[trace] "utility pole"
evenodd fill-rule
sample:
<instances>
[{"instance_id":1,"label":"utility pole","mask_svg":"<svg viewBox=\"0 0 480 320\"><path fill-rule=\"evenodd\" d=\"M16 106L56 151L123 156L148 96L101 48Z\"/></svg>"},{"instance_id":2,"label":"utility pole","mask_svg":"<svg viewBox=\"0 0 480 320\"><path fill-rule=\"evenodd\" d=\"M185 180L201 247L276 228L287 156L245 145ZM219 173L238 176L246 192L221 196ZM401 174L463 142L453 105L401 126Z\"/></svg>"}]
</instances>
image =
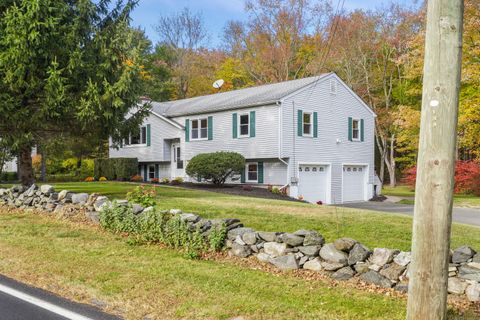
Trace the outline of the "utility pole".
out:
<instances>
[{"instance_id":1,"label":"utility pole","mask_svg":"<svg viewBox=\"0 0 480 320\"><path fill-rule=\"evenodd\" d=\"M410 268L410 277L407 316L407 320L433 320L446 319L449 252L453 195L459 94L460 84L463 16L463 0L428 0L427 17L421 122L418 160L412 246L412 262Z\"/></svg>"}]
</instances>

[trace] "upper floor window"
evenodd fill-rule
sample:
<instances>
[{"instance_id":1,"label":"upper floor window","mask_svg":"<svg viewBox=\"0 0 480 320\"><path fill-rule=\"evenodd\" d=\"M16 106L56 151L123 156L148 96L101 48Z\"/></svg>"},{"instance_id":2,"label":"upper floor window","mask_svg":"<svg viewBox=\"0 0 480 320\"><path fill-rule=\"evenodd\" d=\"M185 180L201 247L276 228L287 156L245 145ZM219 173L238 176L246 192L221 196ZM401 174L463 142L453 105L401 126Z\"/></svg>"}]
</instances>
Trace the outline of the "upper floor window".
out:
<instances>
[{"instance_id":1,"label":"upper floor window","mask_svg":"<svg viewBox=\"0 0 480 320\"><path fill-rule=\"evenodd\" d=\"M194 140L207 139L208 137L208 122L207 118L202 118L204 119L199 119L191 120L191 139Z\"/></svg>"},{"instance_id":2,"label":"upper floor window","mask_svg":"<svg viewBox=\"0 0 480 320\"><path fill-rule=\"evenodd\" d=\"M356 119L353 119L352 122L352 140L355 141L360 141L360 120Z\"/></svg>"},{"instance_id":3,"label":"upper floor window","mask_svg":"<svg viewBox=\"0 0 480 320\"><path fill-rule=\"evenodd\" d=\"M306 112L304 112L303 115L303 135L306 136L312 136L312 113Z\"/></svg>"},{"instance_id":4,"label":"upper floor window","mask_svg":"<svg viewBox=\"0 0 480 320\"><path fill-rule=\"evenodd\" d=\"M139 130L131 134L130 135L129 137L125 139L125 145L142 145L147 144L147 126L143 126L139 128Z\"/></svg>"},{"instance_id":5,"label":"upper floor window","mask_svg":"<svg viewBox=\"0 0 480 320\"><path fill-rule=\"evenodd\" d=\"M240 136L243 137L247 137L250 135L249 128L249 124L250 120L249 118L249 114L242 114L241 116L240 114L239 128Z\"/></svg>"}]
</instances>

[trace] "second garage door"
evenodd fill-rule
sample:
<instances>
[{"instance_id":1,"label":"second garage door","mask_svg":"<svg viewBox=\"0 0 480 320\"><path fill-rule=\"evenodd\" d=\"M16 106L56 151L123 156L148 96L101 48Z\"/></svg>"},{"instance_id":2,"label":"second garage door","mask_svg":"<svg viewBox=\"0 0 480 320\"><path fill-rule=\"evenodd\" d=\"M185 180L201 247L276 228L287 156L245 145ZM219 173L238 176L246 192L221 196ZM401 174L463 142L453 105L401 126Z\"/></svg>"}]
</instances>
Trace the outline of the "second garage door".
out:
<instances>
[{"instance_id":1,"label":"second garage door","mask_svg":"<svg viewBox=\"0 0 480 320\"><path fill-rule=\"evenodd\" d=\"M366 182L365 175L367 170L365 166L353 165L345 165L343 168L343 202L348 202L365 201L365 186Z\"/></svg>"},{"instance_id":2,"label":"second garage door","mask_svg":"<svg viewBox=\"0 0 480 320\"><path fill-rule=\"evenodd\" d=\"M320 165L299 165L299 195L303 196L304 200L313 203L320 201L322 201L322 203L326 203L327 199L328 181L328 166Z\"/></svg>"}]
</instances>

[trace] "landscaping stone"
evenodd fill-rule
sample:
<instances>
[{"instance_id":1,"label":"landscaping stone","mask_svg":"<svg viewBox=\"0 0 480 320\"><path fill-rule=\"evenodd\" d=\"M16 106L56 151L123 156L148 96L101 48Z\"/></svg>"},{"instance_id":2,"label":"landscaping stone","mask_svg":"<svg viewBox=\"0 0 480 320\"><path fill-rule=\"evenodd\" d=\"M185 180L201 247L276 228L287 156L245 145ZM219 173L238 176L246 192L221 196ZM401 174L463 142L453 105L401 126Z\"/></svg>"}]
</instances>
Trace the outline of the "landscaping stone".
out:
<instances>
[{"instance_id":1,"label":"landscaping stone","mask_svg":"<svg viewBox=\"0 0 480 320\"><path fill-rule=\"evenodd\" d=\"M355 271L360 274L368 272L370 269L368 264L364 262L359 262L354 265L354 267Z\"/></svg>"},{"instance_id":2,"label":"landscaping stone","mask_svg":"<svg viewBox=\"0 0 480 320\"><path fill-rule=\"evenodd\" d=\"M243 240L241 236L239 235L238 234L234 241L236 243L242 245L242 246L247 245Z\"/></svg>"},{"instance_id":3,"label":"landscaping stone","mask_svg":"<svg viewBox=\"0 0 480 320\"><path fill-rule=\"evenodd\" d=\"M480 253L479 253L475 254L475 255L472 260L474 262L479 262L480 264Z\"/></svg>"},{"instance_id":4,"label":"landscaping stone","mask_svg":"<svg viewBox=\"0 0 480 320\"><path fill-rule=\"evenodd\" d=\"M475 284L471 284L466 288L465 292L467 297L469 301L474 302L479 302L480 300L480 283L473 283Z\"/></svg>"},{"instance_id":5,"label":"landscaping stone","mask_svg":"<svg viewBox=\"0 0 480 320\"><path fill-rule=\"evenodd\" d=\"M461 263L466 262L473 257L476 253L471 247L467 246L463 246L458 248L453 251L452 260L453 263Z\"/></svg>"},{"instance_id":6,"label":"landscaping stone","mask_svg":"<svg viewBox=\"0 0 480 320\"><path fill-rule=\"evenodd\" d=\"M269 256L276 257L281 256L285 254L287 247L288 246L284 243L270 242L265 242L263 248L265 253L271 255Z\"/></svg>"},{"instance_id":7,"label":"landscaping stone","mask_svg":"<svg viewBox=\"0 0 480 320\"><path fill-rule=\"evenodd\" d=\"M406 268L405 266L398 265L398 264L394 262L390 264L385 268L381 270L380 269L380 274L385 277L393 281L397 281L401 275L402 275Z\"/></svg>"},{"instance_id":8,"label":"landscaping stone","mask_svg":"<svg viewBox=\"0 0 480 320\"><path fill-rule=\"evenodd\" d=\"M327 261L322 261L321 264L322 268L327 271L335 271L339 269L344 267L346 265L342 263L329 262Z\"/></svg>"},{"instance_id":9,"label":"landscaping stone","mask_svg":"<svg viewBox=\"0 0 480 320\"><path fill-rule=\"evenodd\" d=\"M82 205L86 204L87 201L89 196L87 193L81 193L77 194L73 194L71 199L72 203L73 204Z\"/></svg>"},{"instance_id":10,"label":"landscaping stone","mask_svg":"<svg viewBox=\"0 0 480 320\"><path fill-rule=\"evenodd\" d=\"M315 231L310 231L304 236L303 246L319 245L323 245L325 242L324 237L319 234Z\"/></svg>"},{"instance_id":11,"label":"landscaping stone","mask_svg":"<svg viewBox=\"0 0 480 320\"><path fill-rule=\"evenodd\" d=\"M58 197L58 201L60 201L64 200L67 194L68 193L70 192L66 190L62 190L61 192L60 190Z\"/></svg>"},{"instance_id":12,"label":"landscaping stone","mask_svg":"<svg viewBox=\"0 0 480 320\"><path fill-rule=\"evenodd\" d=\"M348 256L348 263L349 265L353 265L359 262L362 262L366 260L371 253L369 249L361 244L360 243L356 243L353 247Z\"/></svg>"},{"instance_id":13,"label":"landscaping stone","mask_svg":"<svg viewBox=\"0 0 480 320\"><path fill-rule=\"evenodd\" d=\"M182 210L178 209L171 209L170 208L169 213L173 215L178 215L183 213Z\"/></svg>"},{"instance_id":14,"label":"landscaping stone","mask_svg":"<svg viewBox=\"0 0 480 320\"><path fill-rule=\"evenodd\" d=\"M302 266L307 262L308 262L310 258L311 257L306 255L302 257L301 257L299 261L299 265Z\"/></svg>"},{"instance_id":15,"label":"landscaping stone","mask_svg":"<svg viewBox=\"0 0 480 320\"><path fill-rule=\"evenodd\" d=\"M456 277L454 277L448 279L448 293L457 294L464 294L465 291L468 285L465 281L463 281Z\"/></svg>"},{"instance_id":16,"label":"landscaping stone","mask_svg":"<svg viewBox=\"0 0 480 320\"><path fill-rule=\"evenodd\" d=\"M475 268L467 265L462 265L464 266L460 266L458 270L458 277L463 279L476 281L479 282L480 282L480 269Z\"/></svg>"},{"instance_id":17,"label":"landscaping stone","mask_svg":"<svg viewBox=\"0 0 480 320\"><path fill-rule=\"evenodd\" d=\"M286 243L286 244L291 246L294 247L302 245L304 241L304 237L299 236L289 233L283 233L278 237L281 242Z\"/></svg>"},{"instance_id":18,"label":"landscaping stone","mask_svg":"<svg viewBox=\"0 0 480 320\"><path fill-rule=\"evenodd\" d=\"M348 256L345 252L340 251L335 248L334 244L330 243L322 247L319 253L321 258L329 262L339 263L345 265L347 264Z\"/></svg>"},{"instance_id":19,"label":"landscaping stone","mask_svg":"<svg viewBox=\"0 0 480 320\"><path fill-rule=\"evenodd\" d=\"M183 214L179 214L179 218L183 221L189 222L191 223L195 223L199 221L200 219L201 218L197 215L192 213L181 213Z\"/></svg>"},{"instance_id":20,"label":"landscaping stone","mask_svg":"<svg viewBox=\"0 0 480 320\"><path fill-rule=\"evenodd\" d=\"M393 261L397 264L401 266L407 266L411 261L411 252L400 252L399 254L394 257Z\"/></svg>"},{"instance_id":21,"label":"landscaping stone","mask_svg":"<svg viewBox=\"0 0 480 320\"><path fill-rule=\"evenodd\" d=\"M381 287L387 288L391 288L393 284L390 280L383 276L378 273L378 272L371 270L367 272L360 275L360 279L366 282L367 283L374 284Z\"/></svg>"},{"instance_id":22,"label":"landscaping stone","mask_svg":"<svg viewBox=\"0 0 480 320\"><path fill-rule=\"evenodd\" d=\"M241 245L235 242L232 244L232 248L231 251L233 254L234 255L238 257L245 258L251 255L252 253L251 249L249 246Z\"/></svg>"},{"instance_id":23,"label":"landscaping stone","mask_svg":"<svg viewBox=\"0 0 480 320\"><path fill-rule=\"evenodd\" d=\"M298 230L293 233L295 235L305 237L310 231L303 229L299 230Z\"/></svg>"},{"instance_id":24,"label":"landscaping stone","mask_svg":"<svg viewBox=\"0 0 480 320\"><path fill-rule=\"evenodd\" d=\"M338 270L330 276L333 278L333 279L343 281L350 279L355 275L355 272L349 265Z\"/></svg>"},{"instance_id":25,"label":"landscaping stone","mask_svg":"<svg viewBox=\"0 0 480 320\"><path fill-rule=\"evenodd\" d=\"M318 256L319 252L319 251L321 248L321 246L315 245L311 246L299 246L298 249L301 252L306 255L311 256Z\"/></svg>"},{"instance_id":26,"label":"landscaping stone","mask_svg":"<svg viewBox=\"0 0 480 320\"><path fill-rule=\"evenodd\" d=\"M379 266L382 267L386 264L392 262L393 260L394 255L399 252L398 250L394 250L385 248L375 248L373 253L371 257L370 256L370 261L371 263Z\"/></svg>"},{"instance_id":27,"label":"landscaping stone","mask_svg":"<svg viewBox=\"0 0 480 320\"><path fill-rule=\"evenodd\" d=\"M144 209L144 207L138 204L133 204L132 206L133 214L136 215L140 214Z\"/></svg>"},{"instance_id":28,"label":"landscaping stone","mask_svg":"<svg viewBox=\"0 0 480 320\"><path fill-rule=\"evenodd\" d=\"M274 232L265 232L259 231L258 234L258 236L262 239L267 242L275 242L277 237L277 234Z\"/></svg>"},{"instance_id":29,"label":"landscaping stone","mask_svg":"<svg viewBox=\"0 0 480 320\"><path fill-rule=\"evenodd\" d=\"M259 261L266 263L269 263L271 258L268 254L260 252L260 253L257 254L256 257Z\"/></svg>"},{"instance_id":30,"label":"landscaping stone","mask_svg":"<svg viewBox=\"0 0 480 320\"><path fill-rule=\"evenodd\" d=\"M254 232L254 230L250 228L242 227L238 228L236 228L228 231L227 233L227 237L232 240L234 240L238 234L239 235L241 236L244 234L248 232Z\"/></svg>"},{"instance_id":31,"label":"landscaping stone","mask_svg":"<svg viewBox=\"0 0 480 320\"><path fill-rule=\"evenodd\" d=\"M254 245L257 241L257 236L256 232L247 232L242 235L242 238L245 243L249 245Z\"/></svg>"},{"instance_id":32,"label":"landscaping stone","mask_svg":"<svg viewBox=\"0 0 480 320\"><path fill-rule=\"evenodd\" d=\"M306 262L305 263L303 266L304 269L315 271L321 271L323 268L320 260L318 257L314 259Z\"/></svg>"},{"instance_id":33,"label":"landscaping stone","mask_svg":"<svg viewBox=\"0 0 480 320\"><path fill-rule=\"evenodd\" d=\"M51 194L51 193L55 191L54 190L53 186L49 185L44 185L40 186L40 192L43 194L47 195L47 196Z\"/></svg>"},{"instance_id":34,"label":"landscaping stone","mask_svg":"<svg viewBox=\"0 0 480 320\"><path fill-rule=\"evenodd\" d=\"M348 252L352 249L357 242L356 240L349 238L342 238L335 240L334 245L336 249L341 251Z\"/></svg>"},{"instance_id":35,"label":"landscaping stone","mask_svg":"<svg viewBox=\"0 0 480 320\"><path fill-rule=\"evenodd\" d=\"M35 196L36 190L37 190L37 186L34 184L32 184L24 193L25 196L27 197L31 197Z\"/></svg>"},{"instance_id":36,"label":"landscaping stone","mask_svg":"<svg viewBox=\"0 0 480 320\"><path fill-rule=\"evenodd\" d=\"M282 270L289 270L298 269L299 265L297 259L292 255L286 255L277 257L271 259L270 262L278 268Z\"/></svg>"}]
</instances>

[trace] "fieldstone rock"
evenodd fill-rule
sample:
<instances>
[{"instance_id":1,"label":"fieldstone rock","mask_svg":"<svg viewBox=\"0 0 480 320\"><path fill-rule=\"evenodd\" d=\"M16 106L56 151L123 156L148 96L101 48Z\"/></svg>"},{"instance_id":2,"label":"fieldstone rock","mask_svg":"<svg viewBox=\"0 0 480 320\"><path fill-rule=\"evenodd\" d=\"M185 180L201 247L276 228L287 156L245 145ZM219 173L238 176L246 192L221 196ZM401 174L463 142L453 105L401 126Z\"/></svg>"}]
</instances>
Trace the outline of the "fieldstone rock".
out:
<instances>
[{"instance_id":1,"label":"fieldstone rock","mask_svg":"<svg viewBox=\"0 0 480 320\"><path fill-rule=\"evenodd\" d=\"M318 257L314 259L306 262L305 263L303 266L304 269L315 271L321 271L323 268L321 264L320 257L319 259Z\"/></svg>"},{"instance_id":2,"label":"fieldstone rock","mask_svg":"<svg viewBox=\"0 0 480 320\"><path fill-rule=\"evenodd\" d=\"M128 206L129 204L128 200L123 199L121 200L115 200L116 204L119 206Z\"/></svg>"},{"instance_id":3,"label":"fieldstone rock","mask_svg":"<svg viewBox=\"0 0 480 320\"><path fill-rule=\"evenodd\" d=\"M370 260L371 263L379 266L382 267L386 264L392 262L393 260L394 255L399 252L398 250L394 250L385 248L375 248Z\"/></svg>"},{"instance_id":4,"label":"fieldstone rock","mask_svg":"<svg viewBox=\"0 0 480 320\"><path fill-rule=\"evenodd\" d=\"M85 216L92 222L96 224L99 224L100 222L100 217L98 212L94 211L89 211L85 213Z\"/></svg>"},{"instance_id":5,"label":"fieldstone rock","mask_svg":"<svg viewBox=\"0 0 480 320\"><path fill-rule=\"evenodd\" d=\"M349 265L338 270L330 276L333 278L333 279L343 281L347 280L351 278L355 275L355 272Z\"/></svg>"},{"instance_id":6,"label":"fieldstone rock","mask_svg":"<svg viewBox=\"0 0 480 320\"><path fill-rule=\"evenodd\" d=\"M310 257L305 255L306 256L301 257L299 261L299 265L302 266L307 262L309 261Z\"/></svg>"},{"instance_id":7,"label":"fieldstone rock","mask_svg":"<svg viewBox=\"0 0 480 320\"><path fill-rule=\"evenodd\" d=\"M364 262L368 257L371 253L369 249L360 243L355 243L355 244L351 250L350 250L348 258L348 263L349 265L353 265L359 262Z\"/></svg>"},{"instance_id":8,"label":"fieldstone rock","mask_svg":"<svg viewBox=\"0 0 480 320\"><path fill-rule=\"evenodd\" d=\"M300 246L302 245L304 241L304 237L299 236L289 233L283 233L278 237L280 241L289 245L293 247Z\"/></svg>"},{"instance_id":9,"label":"fieldstone rock","mask_svg":"<svg viewBox=\"0 0 480 320\"><path fill-rule=\"evenodd\" d=\"M349 238L341 238L334 241L334 245L336 249L342 251L347 252L351 250L357 242L356 240Z\"/></svg>"},{"instance_id":10,"label":"fieldstone rock","mask_svg":"<svg viewBox=\"0 0 480 320\"><path fill-rule=\"evenodd\" d=\"M47 195L47 196L51 194L51 193L55 191L54 190L53 186L49 185L42 185L40 188L40 192L43 194Z\"/></svg>"},{"instance_id":11,"label":"fieldstone rock","mask_svg":"<svg viewBox=\"0 0 480 320\"><path fill-rule=\"evenodd\" d=\"M24 193L25 196L28 197L33 197L35 195L37 188L38 187L34 184L32 184Z\"/></svg>"},{"instance_id":12,"label":"fieldstone rock","mask_svg":"<svg viewBox=\"0 0 480 320\"><path fill-rule=\"evenodd\" d=\"M288 246L284 243L270 242L265 242L264 245L264 252L272 257L276 257L284 255L286 251L287 247Z\"/></svg>"},{"instance_id":13,"label":"fieldstone rock","mask_svg":"<svg viewBox=\"0 0 480 320\"><path fill-rule=\"evenodd\" d=\"M480 282L480 269L475 268L467 265L462 265L464 266L460 266L458 270L458 277L464 279L471 280L475 281Z\"/></svg>"},{"instance_id":14,"label":"fieldstone rock","mask_svg":"<svg viewBox=\"0 0 480 320\"><path fill-rule=\"evenodd\" d=\"M299 265L297 259L292 255L284 255L286 256L282 256L276 257L271 259L270 262L278 268L282 270L289 270L298 269Z\"/></svg>"},{"instance_id":15,"label":"fieldstone rock","mask_svg":"<svg viewBox=\"0 0 480 320\"><path fill-rule=\"evenodd\" d=\"M480 300L480 283L473 283L475 284L471 284L466 288L465 293L469 301L474 302L479 302Z\"/></svg>"},{"instance_id":16,"label":"fieldstone rock","mask_svg":"<svg viewBox=\"0 0 480 320\"><path fill-rule=\"evenodd\" d=\"M354 265L354 267L355 271L359 274L365 273L369 271L369 265L367 263L363 262L359 262Z\"/></svg>"},{"instance_id":17,"label":"fieldstone rock","mask_svg":"<svg viewBox=\"0 0 480 320\"><path fill-rule=\"evenodd\" d=\"M256 255L256 258L260 261L266 263L270 262L271 257L268 254L264 253L261 252Z\"/></svg>"},{"instance_id":18,"label":"fieldstone rock","mask_svg":"<svg viewBox=\"0 0 480 320\"><path fill-rule=\"evenodd\" d=\"M385 268L380 271L380 274L385 277L393 281L397 281L401 275L402 275L406 268L407 267L399 265L394 262L393 262Z\"/></svg>"},{"instance_id":19,"label":"fieldstone rock","mask_svg":"<svg viewBox=\"0 0 480 320\"><path fill-rule=\"evenodd\" d=\"M312 230L313 231L310 231L305 235L303 243L303 246L320 245L320 246L324 244L325 243L325 239L317 232Z\"/></svg>"},{"instance_id":20,"label":"fieldstone rock","mask_svg":"<svg viewBox=\"0 0 480 320\"><path fill-rule=\"evenodd\" d=\"M234 240L238 234L239 235L241 236L244 234L248 232L254 232L254 230L250 228L244 227L240 227L228 231L227 234L227 238Z\"/></svg>"},{"instance_id":21,"label":"fieldstone rock","mask_svg":"<svg viewBox=\"0 0 480 320\"><path fill-rule=\"evenodd\" d=\"M247 232L242 235L242 238L245 243L249 245L254 245L257 241L257 237L256 232Z\"/></svg>"},{"instance_id":22,"label":"fieldstone rock","mask_svg":"<svg viewBox=\"0 0 480 320\"><path fill-rule=\"evenodd\" d=\"M448 278L448 293L457 294L464 294L465 291L468 285L467 283L463 281L456 277L451 277L453 278Z\"/></svg>"},{"instance_id":23,"label":"fieldstone rock","mask_svg":"<svg viewBox=\"0 0 480 320\"><path fill-rule=\"evenodd\" d=\"M293 233L295 235L305 237L310 231L303 229L299 230L298 230Z\"/></svg>"},{"instance_id":24,"label":"fieldstone rock","mask_svg":"<svg viewBox=\"0 0 480 320\"><path fill-rule=\"evenodd\" d=\"M178 209L171 209L170 208L169 213L173 215L178 215L183 213L182 210Z\"/></svg>"},{"instance_id":25,"label":"fieldstone rock","mask_svg":"<svg viewBox=\"0 0 480 320\"><path fill-rule=\"evenodd\" d=\"M275 242L276 240L277 234L274 232L267 232L259 231L258 234L259 237L263 240L267 242Z\"/></svg>"},{"instance_id":26,"label":"fieldstone rock","mask_svg":"<svg viewBox=\"0 0 480 320\"><path fill-rule=\"evenodd\" d=\"M68 192L69 194L69 191L65 190L63 190L59 192L58 197L58 201L60 201L64 200Z\"/></svg>"},{"instance_id":27,"label":"fieldstone rock","mask_svg":"<svg viewBox=\"0 0 480 320\"><path fill-rule=\"evenodd\" d=\"M386 288L391 288L393 284L390 280L385 277L381 275L377 272L371 270L367 272L360 275L360 279L368 283L373 284Z\"/></svg>"},{"instance_id":28,"label":"fieldstone rock","mask_svg":"<svg viewBox=\"0 0 480 320\"><path fill-rule=\"evenodd\" d=\"M234 241L236 243L242 245L247 245L243 240L241 236L239 235L238 234Z\"/></svg>"},{"instance_id":29,"label":"fieldstone rock","mask_svg":"<svg viewBox=\"0 0 480 320\"><path fill-rule=\"evenodd\" d=\"M89 196L87 193L80 193L76 194L73 194L72 197L72 204L85 205L87 201Z\"/></svg>"},{"instance_id":30,"label":"fieldstone rock","mask_svg":"<svg viewBox=\"0 0 480 320\"><path fill-rule=\"evenodd\" d=\"M179 218L183 221L194 223L198 222L201 218L197 215L192 213L183 213L179 215Z\"/></svg>"},{"instance_id":31,"label":"fieldstone rock","mask_svg":"<svg viewBox=\"0 0 480 320\"><path fill-rule=\"evenodd\" d=\"M322 247L319 253L321 258L329 262L332 262L342 264L343 264L344 267L347 263L348 257L348 255L344 252L336 249L334 245L335 244L329 243Z\"/></svg>"},{"instance_id":32,"label":"fieldstone rock","mask_svg":"<svg viewBox=\"0 0 480 320\"><path fill-rule=\"evenodd\" d=\"M232 244L232 248L231 251L233 254L234 255L238 257L245 258L251 255L252 253L251 249L250 247L245 245L241 245L235 242Z\"/></svg>"},{"instance_id":33,"label":"fieldstone rock","mask_svg":"<svg viewBox=\"0 0 480 320\"><path fill-rule=\"evenodd\" d=\"M463 246L458 248L453 251L452 260L453 263L461 263L466 262L473 257L476 253L471 247L467 246Z\"/></svg>"},{"instance_id":34,"label":"fieldstone rock","mask_svg":"<svg viewBox=\"0 0 480 320\"><path fill-rule=\"evenodd\" d=\"M138 204L133 204L132 207L133 214L136 215L140 214L144 209L144 207Z\"/></svg>"},{"instance_id":35,"label":"fieldstone rock","mask_svg":"<svg viewBox=\"0 0 480 320\"><path fill-rule=\"evenodd\" d=\"M299 246L298 248L300 252L306 255L311 256L318 256L319 252L319 251L321 248L321 246L317 245L314 245L310 246Z\"/></svg>"},{"instance_id":36,"label":"fieldstone rock","mask_svg":"<svg viewBox=\"0 0 480 320\"><path fill-rule=\"evenodd\" d=\"M397 264L401 266L407 266L411 261L411 252L400 252L399 254L394 257L393 261Z\"/></svg>"},{"instance_id":37,"label":"fieldstone rock","mask_svg":"<svg viewBox=\"0 0 480 320\"><path fill-rule=\"evenodd\" d=\"M321 264L322 268L327 271L335 271L345 266L345 264L341 263L330 262L326 261L322 261Z\"/></svg>"},{"instance_id":38,"label":"fieldstone rock","mask_svg":"<svg viewBox=\"0 0 480 320\"><path fill-rule=\"evenodd\" d=\"M479 253L475 254L475 255L472 260L473 262L477 262L480 263L480 253Z\"/></svg>"}]
</instances>

